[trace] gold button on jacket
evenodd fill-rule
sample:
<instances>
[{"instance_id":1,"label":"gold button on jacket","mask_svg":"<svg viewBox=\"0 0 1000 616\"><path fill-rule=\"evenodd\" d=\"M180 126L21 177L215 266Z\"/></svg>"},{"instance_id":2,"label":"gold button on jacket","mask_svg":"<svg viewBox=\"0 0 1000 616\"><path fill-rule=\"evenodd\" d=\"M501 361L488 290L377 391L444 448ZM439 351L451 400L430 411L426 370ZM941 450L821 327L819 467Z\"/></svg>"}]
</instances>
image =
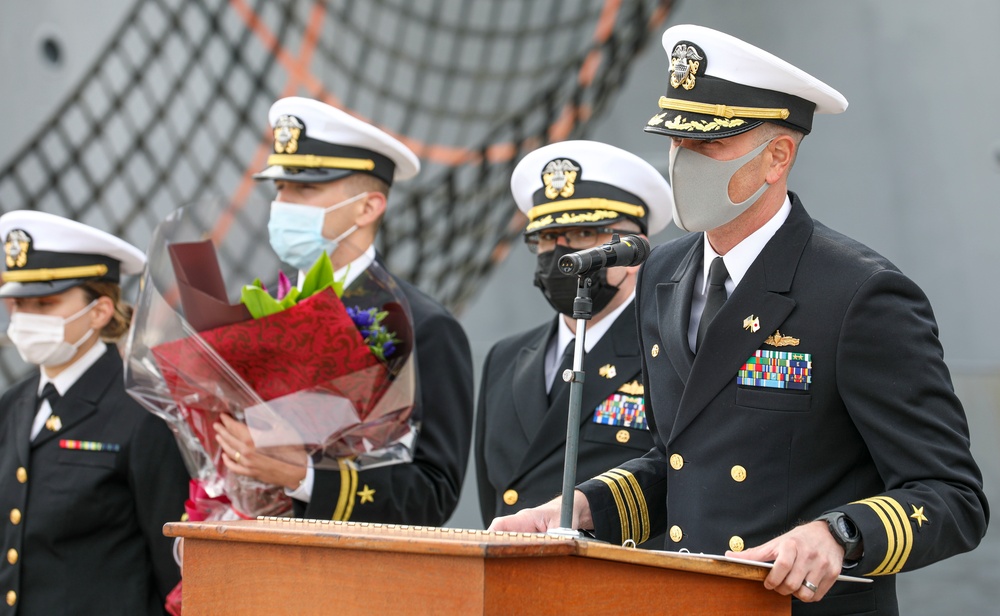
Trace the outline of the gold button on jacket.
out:
<instances>
[{"instance_id":1,"label":"gold button on jacket","mask_svg":"<svg viewBox=\"0 0 1000 616\"><path fill-rule=\"evenodd\" d=\"M741 537L737 536L730 537L729 545L730 549L735 552L740 552L744 550L745 546L744 541Z\"/></svg>"},{"instance_id":2,"label":"gold button on jacket","mask_svg":"<svg viewBox=\"0 0 1000 616\"><path fill-rule=\"evenodd\" d=\"M651 349L651 355L654 359L655 358L659 355L660 351L660 348L658 344L654 344L652 348Z\"/></svg>"},{"instance_id":3,"label":"gold button on jacket","mask_svg":"<svg viewBox=\"0 0 1000 616\"><path fill-rule=\"evenodd\" d=\"M12 548L12 549L8 550L7 557L8 562L12 565L16 564L18 559L18 554L17 550Z\"/></svg>"},{"instance_id":4,"label":"gold button on jacket","mask_svg":"<svg viewBox=\"0 0 1000 616\"><path fill-rule=\"evenodd\" d=\"M518 493L512 489L507 489L503 495L503 499L506 504L511 506L517 503L518 499Z\"/></svg>"},{"instance_id":5,"label":"gold button on jacket","mask_svg":"<svg viewBox=\"0 0 1000 616\"><path fill-rule=\"evenodd\" d=\"M6 601L9 606L13 606L16 602L17 598L17 595L15 591L11 590L6 593Z\"/></svg>"},{"instance_id":6,"label":"gold button on jacket","mask_svg":"<svg viewBox=\"0 0 1000 616\"><path fill-rule=\"evenodd\" d=\"M683 537L683 533L680 527L674 524L669 531L669 535L672 541L676 542L680 542Z\"/></svg>"},{"instance_id":7,"label":"gold button on jacket","mask_svg":"<svg viewBox=\"0 0 1000 616\"><path fill-rule=\"evenodd\" d=\"M670 455L669 462L671 467L675 470L679 470L683 467L684 463L683 457L679 454L675 454Z\"/></svg>"},{"instance_id":8,"label":"gold button on jacket","mask_svg":"<svg viewBox=\"0 0 1000 616\"><path fill-rule=\"evenodd\" d=\"M19 467L16 472L16 477L19 483L26 483L27 479L27 470L23 467Z\"/></svg>"},{"instance_id":9,"label":"gold button on jacket","mask_svg":"<svg viewBox=\"0 0 1000 616\"><path fill-rule=\"evenodd\" d=\"M630 439L630 435L628 431L624 429L620 429L616 434L616 438L617 442L622 443L627 443Z\"/></svg>"},{"instance_id":10,"label":"gold button on jacket","mask_svg":"<svg viewBox=\"0 0 1000 616\"><path fill-rule=\"evenodd\" d=\"M747 471L743 466L739 465L732 466L731 473L732 479L737 482L742 482L746 479L747 475Z\"/></svg>"},{"instance_id":11,"label":"gold button on jacket","mask_svg":"<svg viewBox=\"0 0 1000 616\"><path fill-rule=\"evenodd\" d=\"M15 508L10 511L10 520L12 524L16 525L20 523L22 516L20 510Z\"/></svg>"}]
</instances>

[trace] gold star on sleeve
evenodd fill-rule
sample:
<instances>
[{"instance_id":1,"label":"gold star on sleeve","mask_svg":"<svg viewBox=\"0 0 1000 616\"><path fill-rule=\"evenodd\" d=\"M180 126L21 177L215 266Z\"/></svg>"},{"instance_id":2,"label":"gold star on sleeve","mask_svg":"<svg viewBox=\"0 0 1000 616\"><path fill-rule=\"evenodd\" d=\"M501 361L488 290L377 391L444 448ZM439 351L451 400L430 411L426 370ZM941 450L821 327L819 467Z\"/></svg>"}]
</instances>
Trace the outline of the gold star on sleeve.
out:
<instances>
[{"instance_id":1,"label":"gold star on sleeve","mask_svg":"<svg viewBox=\"0 0 1000 616\"><path fill-rule=\"evenodd\" d=\"M929 522L928 518L924 514L924 506L919 507L919 509L916 505L910 504L913 509L913 513L909 517L915 520L918 525L918 528L922 527L922 522Z\"/></svg>"},{"instance_id":2,"label":"gold star on sleeve","mask_svg":"<svg viewBox=\"0 0 1000 616\"><path fill-rule=\"evenodd\" d=\"M376 491L365 484L362 490L357 493L359 497L359 504L363 504L367 502L374 502L374 495Z\"/></svg>"}]
</instances>

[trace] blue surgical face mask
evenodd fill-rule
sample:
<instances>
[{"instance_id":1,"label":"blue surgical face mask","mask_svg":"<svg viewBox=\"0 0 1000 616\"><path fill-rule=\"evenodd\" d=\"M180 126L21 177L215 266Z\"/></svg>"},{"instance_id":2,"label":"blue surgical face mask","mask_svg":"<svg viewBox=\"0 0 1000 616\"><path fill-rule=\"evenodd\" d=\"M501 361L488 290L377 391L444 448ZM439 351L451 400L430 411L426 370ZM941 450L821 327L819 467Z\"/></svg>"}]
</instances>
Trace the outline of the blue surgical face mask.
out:
<instances>
[{"instance_id":1,"label":"blue surgical face mask","mask_svg":"<svg viewBox=\"0 0 1000 616\"><path fill-rule=\"evenodd\" d=\"M344 207L366 196L369 193L363 193L324 209L319 207L275 201L271 202L271 209L268 227L270 244L280 259L301 271L307 270L312 266L325 250L328 256L333 254L342 240L359 228L356 224L334 239L325 238L322 234L326 213Z\"/></svg>"}]
</instances>

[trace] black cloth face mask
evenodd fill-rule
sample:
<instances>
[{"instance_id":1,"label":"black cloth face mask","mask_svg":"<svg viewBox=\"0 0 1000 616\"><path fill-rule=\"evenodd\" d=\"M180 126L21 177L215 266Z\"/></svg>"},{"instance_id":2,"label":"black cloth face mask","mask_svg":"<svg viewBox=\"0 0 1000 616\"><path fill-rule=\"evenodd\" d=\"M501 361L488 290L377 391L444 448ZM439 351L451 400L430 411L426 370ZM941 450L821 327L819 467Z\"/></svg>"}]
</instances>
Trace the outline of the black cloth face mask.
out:
<instances>
[{"instance_id":1,"label":"black cloth face mask","mask_svg":"<svg viewBox=\"0 0 1000 616\"><path fill-rule=\"evenodd\" d=\"M556 245L555 249L538 255L534 283L540 289L549 303L558 313L573 317L573 304L577 294L578 277L564 274L558 269L558 262L561 257L576 251L566 245ZM611 285L607 282L606 269L602 268L588 275L592 282L591 297L593 303L592 314L597 314L609 304L618 292L619 287Z\"/></svg>"}]
</instances>

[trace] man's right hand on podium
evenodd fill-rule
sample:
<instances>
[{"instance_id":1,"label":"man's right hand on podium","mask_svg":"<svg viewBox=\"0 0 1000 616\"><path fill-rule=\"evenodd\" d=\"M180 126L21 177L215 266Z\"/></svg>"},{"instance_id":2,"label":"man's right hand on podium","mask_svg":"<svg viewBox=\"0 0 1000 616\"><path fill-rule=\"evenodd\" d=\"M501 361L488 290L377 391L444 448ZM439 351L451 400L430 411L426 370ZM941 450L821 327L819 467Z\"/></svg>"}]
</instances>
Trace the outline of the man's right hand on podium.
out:
<instances>
[{"instance_id":1,"label":"man's right hand on podium","mask_svg":"<svg viewBox=\"0 0 1000 616\"><path fill-rule=\"evenodd\" d=\"M489 526L488 531L524 532L539 532L543 533L560 525L561 503L561 496L537 507L524 509L512 515L495 518ZM594 530L589 503L585 495L577 489L574 494L573 528L581 530Z\"/></svg>"}]
</instances>

